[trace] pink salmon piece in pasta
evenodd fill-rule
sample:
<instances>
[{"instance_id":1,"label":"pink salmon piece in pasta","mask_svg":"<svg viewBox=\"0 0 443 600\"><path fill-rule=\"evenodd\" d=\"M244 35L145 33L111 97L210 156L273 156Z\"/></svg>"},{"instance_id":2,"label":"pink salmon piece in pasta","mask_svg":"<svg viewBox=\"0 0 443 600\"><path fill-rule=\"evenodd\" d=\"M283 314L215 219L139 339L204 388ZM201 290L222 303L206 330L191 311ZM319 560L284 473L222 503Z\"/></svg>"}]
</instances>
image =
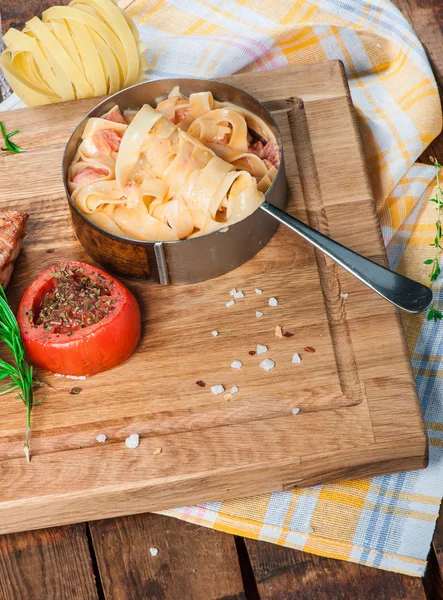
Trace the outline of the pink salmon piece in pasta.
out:
<instances>
[{"instance_id":1,"label":"pink salmon piece in pasta","mask_svg":"<svg viewBox=\"0 0 443 600\"><path fill-rule=\"evenodd\" d=\"M180 108L176 109L175 113L172 119L171 120L172 123L177 124L184 119L188 115L191 110L191 107L188 107L184 108Z\"/></svg>"},{"instance_id":2,"label":"pink salmon piece in pasta","mask_svg":"<svg viewBox=\"0 0 443 600\"><path fill-rule=\"evenodd\" d=\"M110 152L117 152L120 146L121 139L113 130L109 129L104 129L94 134L93 138L95 143L97 147L101 148L105 151Z\"/></svg>"},{"instance_id":3,"label":"pink salmon piece in pasta","mask_svg":"<svg viewBox=\"0 0 443 600\"><path fill-rule=\"evenodd\" d=\"M258 141L253 144L251 144L248 148L248 152L249 152L258 156L262 159L264 148L262 142Z\"/></svg>"},{"instance_id":4,"label":"pink salmon piece in pasta","mask_svg":"<svg viewBox=\"0 0 443 600\"><path fill-rule=\"evenodd\" d=\"M77 184L82 185L90 181L104 177L108 175L108 169L103 168L95 167L91 165L88 165L79 171L72 181Z\"/></svg>"},{"instance_id":5,"label":"pink salmon piece in pasta","mask_svg":"<svg viewBox=\"0 0 443 600\"><path fill-rule=\"evenodd\" d=\"M280 161L280 150L278 144L273 142L269 142L264 146L263 153L261 158L269 161L274 167L278 168Z\"/></svg>"},{"instance_id":6,"label":"pink salmon piece in pasta","mask_svg":"<svg viewBox=\"0 0 443 600\"><path fill-rule=\"evenodd\" d=\"M110 121L117 122L115 123L127 124L124 118L118 110L114 109L108 114L102 117L104 119Z\"/></svg>"}]
</instances>

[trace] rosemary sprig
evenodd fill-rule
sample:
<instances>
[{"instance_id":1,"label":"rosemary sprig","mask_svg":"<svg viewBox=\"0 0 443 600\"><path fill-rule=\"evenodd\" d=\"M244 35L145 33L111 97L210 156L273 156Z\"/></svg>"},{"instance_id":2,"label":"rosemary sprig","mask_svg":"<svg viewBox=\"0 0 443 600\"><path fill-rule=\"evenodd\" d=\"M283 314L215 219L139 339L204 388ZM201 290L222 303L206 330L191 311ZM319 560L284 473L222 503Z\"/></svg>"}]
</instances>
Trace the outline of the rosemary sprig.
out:
<instances>
[{"instance_id":1,"label":"rosemary sprig","mask_svg":"<svg viewBox=\"0 0 443 600\"><path fill-rule=\"evenodd\" d=\"M431 283L436 281L441 272L439 261L440 255L440 250L443 250L442 243L442 233L441 212L443 205L443 191L440 182L440 171L443 167L434 157L430 157L430 158L434 165L436 174L436 188L435 197L431 198L430 201L436 204L437 215L436 226L436 232L434 240L431 246L435 248L434 257L424 261L424 265L431 265L430 279ZM443 319L443 314L438 310L433 307L428 310L427 319L430 321L437 321Z\"/></svg>"},{"instance_id":2,"label":"rosemary sprig","mask_svg":"<svg viewBox=\"0 0 443 600\"><path fill-rule=\"evenodd\" d=\"M1 150L9 152L16 153L24 152L25 151L11 141L10 138L20 132L16 130L8 134L6 132L4 125L2 121L0 121L0 128L5 144L5 148L2 147Z\"/></svg>"},{"instance_id":3,"label":"rosemary sprig","mask_svg":"<svg viewBox=\"0 0 443 600\"><path fill-rule=\"evenodd\" d=\"M10 351L13 357L13 361L9 363L0 358L0 381L9 380L0 387L0 394L8 393L14 390L18 390L18 396L25 404L27 411L27 422L24 447L24 453L28 462L30 462L29 435L31 424L31 410L34 404L33 393L33 385L32 366L29 366L25 357L25 351L20 331L15 317L9 305L4 290L0 284L0 340L4 342Z\"/></svg>"}]
</instances>

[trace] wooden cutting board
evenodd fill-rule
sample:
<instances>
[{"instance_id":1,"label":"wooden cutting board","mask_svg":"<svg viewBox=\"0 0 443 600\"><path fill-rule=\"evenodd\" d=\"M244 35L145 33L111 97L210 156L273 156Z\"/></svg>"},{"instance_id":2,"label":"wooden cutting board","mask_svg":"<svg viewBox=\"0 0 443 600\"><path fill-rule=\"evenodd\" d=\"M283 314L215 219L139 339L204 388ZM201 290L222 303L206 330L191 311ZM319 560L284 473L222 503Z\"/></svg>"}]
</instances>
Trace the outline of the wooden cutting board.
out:
<instances>
[{"instance_id":1,"label":"wooden cutting board","mask_svg":"<svg viewBox=\"0 0 443 600\"><path fill-rule=\"evenodd\" d=\"M55 388L42 391L47 398L33 410L31 465L23 457L25 409L12 395L0 397L0 533L10 532L301 487L324 482L424 467L427 462L427 440L400 320L395 309L282 226L273 239L250 263L218 279L190 286L164 287L154 284L127 282L140 302L143 316L143 340L137 353L121 367L78 382L44 373L38 375ZM347 83L340 62L328 63L238 75L225 79L258 96L275 114L283 135L290 190L289 211L376 262L387 262ZM14 309L27 286L42 270L61 260L89 260L73 235L61 175L62 152L72 129L97 100L87 100L1 114L7 130L21 129L15 141L28 151L19 155L0 154L0 207L27 210L30 214L28 234L8 291ZM240 389L231 400L211 394L210 387L219 384ZM246 295L229 309L225 304L234 286ZM140 434L140 447L128 450L123 440L132 433ZM275 361L275 369L265 373L258 365L266 356ZM269 347L266 355L250 356L258 343ZM279 339L274 332L277 324L294 336ZM229 367L236 358L244 363L239 371ZM301 355L301 365L290 362L295 351ZM278 298L278 307L267 306L270 296ZM98 434L108 435L104 445L95 441ZM79 395L70 394L73 387L81 387ZM196 385L197 379L206 382L205 389Z\"/></svg>"}]
</instances>

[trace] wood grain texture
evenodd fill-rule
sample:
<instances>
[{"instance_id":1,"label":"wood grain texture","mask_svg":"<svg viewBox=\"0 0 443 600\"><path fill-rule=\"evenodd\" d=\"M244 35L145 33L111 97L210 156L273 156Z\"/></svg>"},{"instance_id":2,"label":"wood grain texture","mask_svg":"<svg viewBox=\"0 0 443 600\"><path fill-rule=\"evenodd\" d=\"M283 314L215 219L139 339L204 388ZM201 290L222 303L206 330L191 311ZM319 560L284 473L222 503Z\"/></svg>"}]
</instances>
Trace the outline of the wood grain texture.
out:
<instances>
[{"instance_id":1,"label":"wood grain texture","mask_svg":"<svg viewBox=\"0 0 443 600\"><path fill-rule=\"evenodd\" d=\"M443 83L443 37L441 32L443 25L443 12L440 0L392 0L410 21L421 37L433 63L434 71L441 87ZM280 594L284 583L283 593L291 599L291 590L295 588L296 598L303 598L302 592L298 590L298 585L288 578L287 573L288 569L297 578L299 572L288 559L285 552L299 556L298 564L305 560L311 561L317 557L292 550L287 550L277 547L276 552L273 545L260 542L247 542L260 548L260 559L270 570L255 570L271 581ZM19 0L4 0L1 5L2 16L8 17L3 23L3 31L12 24L19 25L34 15L34 10L43 11L51 1L23 2ZM306 563L318 583L317 590L323 585L330 585L331 570L327 563L330 562L346 570L347 564L326 559L319 559L325 563L316 568L310 562ZM438 583L435 579L436 572L429 568L425 582L427 583L429 600L440 600L443 596L443 586L437 587ZM425 151L422 158L425 162L429 162L428 155L443 156L443 138L441 134L433 143L431 148ZM365 599L365 581L357 576L353 577L351 598ZM382 571L373 571L381 589L383 589L385 580L390 579L392 574ZM260 585L262 598L278 598L271 594L272 587L263 581ZM442 537L437 526L433 544L437 549L443 546ZM46 580L57 581L57 573L54 567L46 571ZM124 558L127 553L132 557L131 549L122 544L121 551ZM390 593L389 600L398 600L396 593L389 586ZM48 587L47 598L54 598L52 587ZM286 600L282 592L277 600ZM276 579L281 579L282 584L276 585ZM304 580L304 585L309 587L309 581ZM422 598L418 590L415 597ZM13 540L17 536L11 535L8 539ZM269 554L268 561L264 555ZM54 248L58 245L55 239ZM254 553L251 552L254 564ZM36 545L33 551L38 551ZM68 4L69 0L63 1Z\"/></svg>"},{"instance_id":2,"label":"wood grain texture","mask_svg":"<svg viewBox=\"0 0 443 600\"><path fill-rule=\"evenodd\" d=\"M0 600L93 600L98 599L86 533L85 525L79 524L60 528L0 536Z\"/></svg>"},{"instance_id":3,"label":"wood grain texture","mask_svg":"<svg viewBox=\"0 0 443 600\"><path fill-rule=\"evenodd\" d=\"M280 228L270 243L251 261L229 274L201 284L169 287L129 282L142 308L144 333L140 349L126 364L82 382L80 395L70 395L72 380L40 374L55 388L33 412L32 461L28 466L22 458L23 409L0 396L0 475L5 485L0 493L0 532L162 509L185 504L274 491L321 482L423 467L427 460L426 435L413 382L403 332L395 309L287 230ZM243 74L226 79L256 95L273 111L282 131L290 191L289 210L352 248L382 263L386 260L346 80L338 61L265 73ZM8 291L13 306L38 272L59 260L88 258L73 236L59 168L65 142L78 121L97 101L93 99L5 113L2 117L8 130L21 129L17 142L28 151L18 155L0 155L0 205L30 211L28 236ZM267 374L258 367L263 357L248 355L258 342L267 345L277 368ZM241 391L231 400L210 394L211 385L238 386ZM228 310L225 305L232 287L244 290L246 297ZM124 439L132 432L140 433L142 443L136 451L124 447ZM290 339L274 337L276 324L295 334ZM239 372L229 367L234 358L245 363ZM294 351L302 355L301 365L290 363ZM274 308L267 306L269 296L276 296L280 303ZM94 440L102 432L109 438L103 446ZM163 447L161 455L153 457L154 448ZM196 380L206 381L206 388L197 387ZM256 310L264 311L261 320L255 317ZM221 333L215 338L209 333L216 328ZM261 297L254 292L256 287L264 289ZM304 352L309 345L316 353Z\"/></svg>"},{"instance_id":4,"label":"wood grain texture","mask_svg":"<svg viewBox=\"0 0 443 600\"><path fill-rule=\"evenodd\" d=\"M330 559L274 545L270 546L254 540L245 540L246 545L260 596L260 600L414 600L426 600L424 589L420 579L389 572L384 572L357 564Z\"/></svg>"},{"instance_id":5,"label":"wood grain texture","mask_svg":"<svg viewBox=\"0 0 443 600\"><path fill-rule=\"evenodd\" d=\"M116 519L96 521L90 524L91 532L99 570L102 580L106 600L246 600L234 538L222 533L159 515L146 514ZM157 548L157 556L151 556L150 548Z\"/></svg>"}]
</instances>

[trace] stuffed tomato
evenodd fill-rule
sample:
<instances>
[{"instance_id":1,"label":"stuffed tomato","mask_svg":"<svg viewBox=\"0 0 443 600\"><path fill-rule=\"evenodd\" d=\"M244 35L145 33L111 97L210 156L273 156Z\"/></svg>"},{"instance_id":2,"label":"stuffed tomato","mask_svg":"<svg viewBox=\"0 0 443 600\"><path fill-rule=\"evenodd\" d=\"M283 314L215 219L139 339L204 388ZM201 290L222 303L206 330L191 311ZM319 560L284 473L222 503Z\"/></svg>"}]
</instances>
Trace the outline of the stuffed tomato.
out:
<instances>
[{"instance_id":1,"label":"stuffed tomato","mask_svg":"<svg viewBox=\"0 0 443 600\"><path fill-rule=\"evenodd\" d=\"M73 261L61 263L42 272L26 291L20 304L17 317L28 359L31 364L56 373L74 376L91 375L112 368L130 357L137 348L141 333L141 319L138 305L132 293L120 282L102 270L82 262Z\"/></svg>"}]
</instances>

